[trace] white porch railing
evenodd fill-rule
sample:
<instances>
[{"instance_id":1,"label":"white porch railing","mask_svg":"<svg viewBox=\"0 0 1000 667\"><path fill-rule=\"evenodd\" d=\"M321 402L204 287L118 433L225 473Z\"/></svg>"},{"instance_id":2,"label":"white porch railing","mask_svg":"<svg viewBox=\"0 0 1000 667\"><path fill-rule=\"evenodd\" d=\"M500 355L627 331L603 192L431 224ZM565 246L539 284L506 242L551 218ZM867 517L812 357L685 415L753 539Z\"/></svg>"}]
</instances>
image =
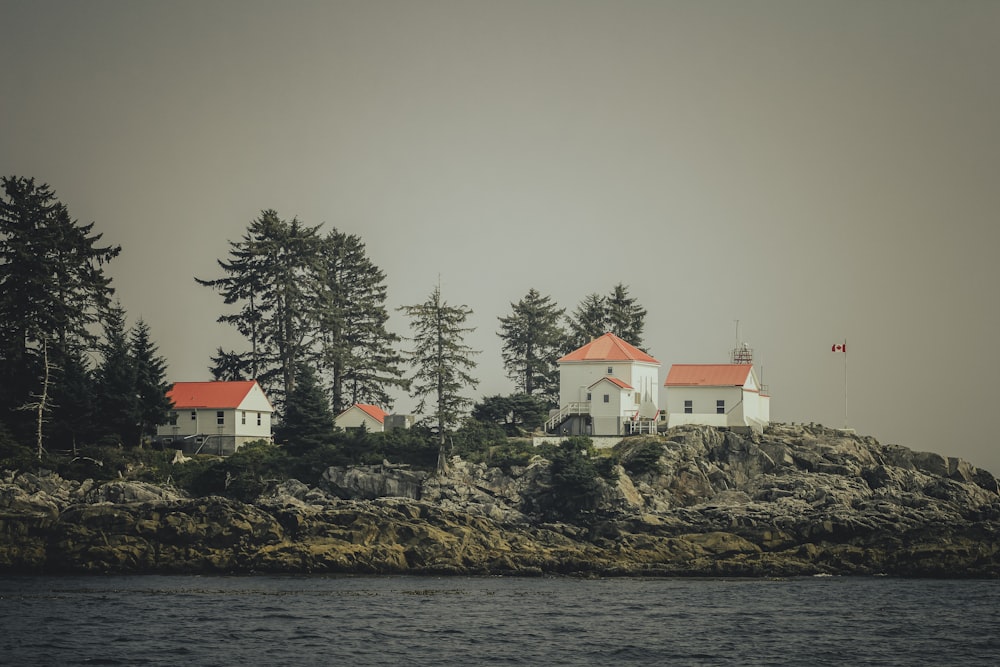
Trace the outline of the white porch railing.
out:
<instances>
[{"instance_id":1,"label":"white porch railing","mask_svg":"<svg viewBox=\"0 0 1000 667\"><path fill-rule=\"evenodd\" d=\"M572 402L562 407L546 421L544 426L546 432L550 431L558 426L569 417L573 415L590 414L590 401L585 402Z\"/></svg>"}]
</instances>

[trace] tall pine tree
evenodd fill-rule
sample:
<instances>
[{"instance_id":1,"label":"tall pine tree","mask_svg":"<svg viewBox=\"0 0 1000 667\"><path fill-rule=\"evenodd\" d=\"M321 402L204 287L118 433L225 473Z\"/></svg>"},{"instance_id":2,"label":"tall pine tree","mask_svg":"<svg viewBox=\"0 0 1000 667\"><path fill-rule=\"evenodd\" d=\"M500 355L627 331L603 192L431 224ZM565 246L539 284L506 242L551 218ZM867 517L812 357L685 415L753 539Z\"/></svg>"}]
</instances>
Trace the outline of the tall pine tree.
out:
<instances>
[{"instance_id":1,"label":"tall pine tree","mask_svg":"<svg viewBox=\"0 0 1000 667\"><path fill-rule=\"evenodd\" d=\"M472 401L463 394L463 390L476 388L478 380L469 373L476 367L473 357L477 352L464 343L465 335L474 329L463 326L473 311L465 305L451 306L441 298L440 286L436 286L425 302L400 308L410 319L413 347L408 358L414 370L410 392L413 396L420 399L416 411L423 414L429 409L429 414L435 425L432 429L438 434L440 448L443 450L447 430L456 426Z\"/></svg>"},{"instance_id":2,"label":"tall pine tree","mask_svg":"<svg viewBox=\"0 0 1000 667\"><path fill-rule=\"evenodd\" d=\"M332 230L324 240L321 256L324 284L327 296L321 317L322 331L322 364L329 377L333 412L338 413L355 403L372 403L390 409L393 402L389 389L406 385L401 373L402 357L394 347L401 338L387 329L389 316L385 305L387 294L385 275L367 256L364 244L359 237Z\"/></svg>"},{"instance_id":3,"label":"tall pine tree","mask_svg":"<svg viewBox=\"0 0 1000 667\"><path fill-rule=\"evenodd\" d=\"M570 350L580 347L605 333L610 332L644 351L643 338L646 310L639 305L637 299L629 296L628 287L619 282L612 290L610 295L604 296L595 293L587 296L578 306L571 317L566 318L569 329L568 346Z\"/></svg>"},{"instance_id":4,"label":"tall pine tree","mask_svg":"<svg viewBox=\"0 0 1000 667\"><path fill-rule=\"evenodd\" d=\"M608 325L607 319L606 298L593 292L581 302L574 311L572 316L566 318L569 330L567 352L582 346L606 333Z\"/></svg>"},{"instance_id":5,"label":"tall pine tree","mask_svg":"<svg viewBox=\"0 0 1000 667\"><path fill-rule=\"evenodd\" d=\"M195 279L198 283L215 289L222 294L226 304L240 304L239 312L219 316L218 321L232 324L249 340L251 349L246 353L251 373L279 403L294 389L296 368L315 359L314 343L318 335L320 314L324 307L325 295L322 284L320 261L321 242L316 227L305 226L296 219L284 222L274 210L265 210L250 225L241 242L231 242L230 261L217 263L227 276L212 280Z\"/></svg>"},{"instance_id":6,"label":"tall pine tree","mask_svg":"<svg viewBox=\"0 0 1000 667\"><path fill-rule=\"evenodd\" d=\"M608 330L636 347L645 351L643 340L644 327L647 310L639 305L637 299L629 296L627 287L620 282L613 289L611 294L606 301Z\"/></svg>"},{"instance_id":7,"label":"tall pine tree","mask_svg":"<svg viewBox=\"0 0 1000 667\"><path fill-rule=\"evenodd\" d=\"M99 348L102 358L95 372L95 380L97 404L96 411L100 418L99 437L105 444L115 444L130 447L139 445L140 406L137 393L136 372L129 343L124 311L119 304L111 308L104 324L104 339Z\"/></svg>"},{"instance_id":8,"label":"tall pine tree","mask_svg":"<svg viewBox=\"0 0 1000 667\"><path fill-rule=\"evenodd\" d=\"M144 438L155 435L157 426L167 422L172 405L167 396L170 386L166 379L166 360L157 354L158 349L151 339L148 325L140 318L130 332L130 351L134 369L140 444Z\"/></svg>"},{"instance_id":9,"label":"tall pine tree","mask_svg":"<svg viewBox=\"0 0 1000 667\"><path fill-rule=\"evenodd\" d=\"M559 377L556 361L562 354L566 335L560 325L560 321L565 311L558 308L549 296L543 296L533 288L517 304L511 303L512 313L508 316L499 318L501 328L497 335L502 339L502 357L508 377L515 382L519 391L529 395L538 393L551 403L558 401Z\"/></svg>"},{"instance_id":10,"label":"tall pine tree","mask_svg":"<svg viewBox=\"0 0 1000 667\"><path fill-rule=\"evenodd\" d=\"M38 424L31 414L18 409L42 391L43 378L48 374L49 382L58 382L58 372L79 349L92 347L98 339L91 330L109 307L113 291L110 278L105 275L103 267L120 253L120 246L100 246L101 235L92 233L94 224L81 225L70 217L67 207L58 201L53 190L46 184L36 184L35 179L10 176L0 178L0 360L0 415L18 438L34 437ZM62 389L56 384L48 387L54 395Z\"/></svg>"}]
</instances>

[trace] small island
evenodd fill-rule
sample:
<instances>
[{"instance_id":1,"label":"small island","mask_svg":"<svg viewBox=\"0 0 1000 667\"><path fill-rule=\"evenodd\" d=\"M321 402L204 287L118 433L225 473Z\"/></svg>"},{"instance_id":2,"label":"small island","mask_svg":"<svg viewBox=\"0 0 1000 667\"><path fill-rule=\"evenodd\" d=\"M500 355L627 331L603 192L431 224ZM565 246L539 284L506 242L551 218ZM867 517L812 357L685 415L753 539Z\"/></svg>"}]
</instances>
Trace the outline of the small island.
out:
<instances>
[{"instance_id":1,"label":"small island","mask_svg":"<svg viewBox=\"0 0 1000 667\"><path fill-rule=\"evenodd\" d=\"M282 474L282 449L261 441L229 457L187 458L157 451L114 472L99 468L105 479L65 477L54 472L5 472L0 480L0 573L295 573L636 576L725 576L882 575L916 577L997 577L1000 573L1000 497L996 477L961 460L879 443L873 438L817 425L771 424L762 432L743 435L724 428L686 424L659 435L630 436L611 449L597 450L586 437L570 437L557 447L522 441L453 455L438 469L395 463L327 467L311 485ZM79 459L71 464L78 473L95 464ZM353 433L359 445L371 434Z\"/></svg>"}]
</instances>

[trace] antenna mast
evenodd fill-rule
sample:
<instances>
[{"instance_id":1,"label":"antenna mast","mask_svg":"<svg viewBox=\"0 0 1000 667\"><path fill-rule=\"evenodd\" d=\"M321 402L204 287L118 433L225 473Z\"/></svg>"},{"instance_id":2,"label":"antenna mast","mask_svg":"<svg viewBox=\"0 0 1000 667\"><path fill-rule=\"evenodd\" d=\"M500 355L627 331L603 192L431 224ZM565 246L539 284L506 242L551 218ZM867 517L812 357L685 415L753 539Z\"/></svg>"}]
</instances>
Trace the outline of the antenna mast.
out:
<instances>
[{"instance_id":1,"label":"antenna mast","mask_svg":"<svg viewBox=\"0 0 1000 667\"><path fill-rule=\"evenodd\" d=\"M736 326L736 346L731 352L730 363L744 365L753 363L753 352L747 343L740 340L739 327L740 320L735 320Z\"/></svg>"}]
</instances>

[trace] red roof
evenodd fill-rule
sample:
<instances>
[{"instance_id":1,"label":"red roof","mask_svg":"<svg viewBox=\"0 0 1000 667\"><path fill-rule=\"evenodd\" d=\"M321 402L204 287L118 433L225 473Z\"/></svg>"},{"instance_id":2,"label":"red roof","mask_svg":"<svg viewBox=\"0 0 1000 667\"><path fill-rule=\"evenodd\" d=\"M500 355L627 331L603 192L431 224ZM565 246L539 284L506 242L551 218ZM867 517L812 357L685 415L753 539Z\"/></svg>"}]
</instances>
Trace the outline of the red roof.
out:
<instances>
[{"instance_id":1,"label":"red roof","mask_svg":"<svg viewBox=\"0 0 1000 667\"><path fill-rule=\"evenodd\" d=\"M623 381L615 377L611 376L605 376L588 387L591 388L603 381L608 381L622 389L632 390L634 388L629 385Z\"/></svg>"},{"instance_id":2,"label":"red roof","mask_svg":"<svg viewBox=\"0 0 1000 667\"><path fill-rule=\"evenodd\" d=\"M601 362L612 361L629 361L659 364L659 361L620 338L614 334L609 332L561 358L557 362L582 362L597 361Z\"/></svg>"},{"instance_id":3,"label":"red roof","mask_svg":"<svg viewBox=\"0 0 1000 667\"><path fill-rule=\"evenodd\" d=\"M256 383L254 380L246 381L179 382L175 383L166 396L173 402L174 409L217 408L238 408Z\"/></svg>"},{"instance_id":4,"label":"red roof","mask_svg":"<svg viewBox=\"0 0 1000 667\"><path fill-rule=\"evenodd\" d=\"M746 382L752 368L751 364L675 364L671 366L664 386L743 386Z\"/></svg>"},{"instance_id":5,"label":"red roof","mask_svg":"<svg viewBox=\"0 0 1000 667\"><path fill-rule=\"evenodd\" d=\"M357 407L380 423L384 423L384 420L387 414L386 412L377 406L365 404L355 404L355 407Z\"/></svg>"}]
</instances>

